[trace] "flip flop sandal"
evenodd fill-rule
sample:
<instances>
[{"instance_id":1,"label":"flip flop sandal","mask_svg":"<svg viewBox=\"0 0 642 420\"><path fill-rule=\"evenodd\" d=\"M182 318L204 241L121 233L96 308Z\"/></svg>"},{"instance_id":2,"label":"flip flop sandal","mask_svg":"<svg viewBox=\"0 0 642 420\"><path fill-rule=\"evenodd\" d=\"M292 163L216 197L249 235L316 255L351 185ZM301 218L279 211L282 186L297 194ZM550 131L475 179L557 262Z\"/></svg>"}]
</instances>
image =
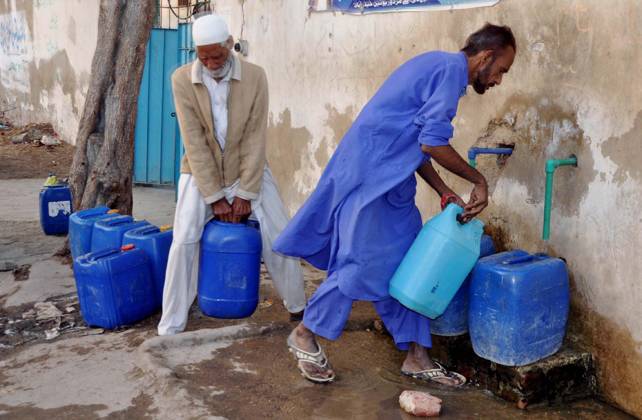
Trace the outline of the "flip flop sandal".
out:
<instances>
[{"instance_id":1,"label":"flip flop sandal","mask_svg":"<svg viewBox=\"0 0 642 420\"><path fill-rule=\"evenodd\" d=\"M288 336L287 343L289 350L295 357L297 362L297 365L303 377L315 383L327 383L331 382L336 378L334 373L329 377L317 377L312 375L303 368L302 364L304 363L311 364L321 369L329 369L329 364L327 358L323 350L316 340L315 337L315 343L319 351L312 353L308 352L296 346L290 336Z\"/></svg>"},{"instance_id":2,"label":"flip flop sandal","mask_svg":"<svg viewBox=\"0 0 642 420\"><path fill-rule=\"evenodd\" d=\"M416 379L428 382L433 382L437 383L441 385L450 386L434 379L443 378L450 378L455 379L460 383L454 387L463 386L466 382L466 378L462 375L456 372L446 370L443 366L436 362L434 362L437 366L437 368L424 370L423 371L415 372L401 371L402 374Z\"/></svg>"}]
</instances>

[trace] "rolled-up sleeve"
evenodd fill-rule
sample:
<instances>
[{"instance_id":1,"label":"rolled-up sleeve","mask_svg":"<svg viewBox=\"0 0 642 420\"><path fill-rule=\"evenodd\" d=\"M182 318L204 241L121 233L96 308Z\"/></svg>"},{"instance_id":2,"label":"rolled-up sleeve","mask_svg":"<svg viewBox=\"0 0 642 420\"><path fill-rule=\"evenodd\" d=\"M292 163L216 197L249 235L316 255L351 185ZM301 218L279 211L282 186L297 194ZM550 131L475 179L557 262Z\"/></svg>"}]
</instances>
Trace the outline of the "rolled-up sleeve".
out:
<instances>
[{"instance_id":1,"label":"rolled-up sleeve","mask_svg":"<svg viewBox=\"0 0 642 420\"><path fill-rule=\"evenodd\" d=\"M452 121L457 111L459 99L465 84L462 80L462 69L458 65L448 63L443 68L434 74L422 93L422 99L424 103L415 117L414 122L421 130L417 141L421 144L431 146L443 146L448 144L454 133Z\"/></svg>"}]
</instances>

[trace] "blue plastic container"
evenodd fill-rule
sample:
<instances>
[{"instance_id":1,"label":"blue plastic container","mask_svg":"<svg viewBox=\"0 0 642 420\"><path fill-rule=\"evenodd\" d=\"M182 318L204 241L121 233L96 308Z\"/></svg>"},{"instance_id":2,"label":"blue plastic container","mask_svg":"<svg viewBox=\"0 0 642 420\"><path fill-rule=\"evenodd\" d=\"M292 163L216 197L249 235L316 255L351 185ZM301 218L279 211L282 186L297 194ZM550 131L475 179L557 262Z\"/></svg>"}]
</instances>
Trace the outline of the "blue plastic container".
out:
<instances>
[{"instance_id":1,"label":"blue plastic container","mask_svg":"<svg viewBox=\"0 0 642 420\"><path fill-rule=\"evenodd\" d=\"M46 186L41 189L39 197L40 220L42 229L46 235L62 235L67 234L69 226L69 217L72 211L72 201L71 192L69 186L65 185L60 185Z\"/></svg>"},{"instance_id":2,"label":"blue plastic container","mask_svg":"<svg viewBox=\"0 0 642 420\"><path fill-rule=\"evenodd\" d=\"M562 260L542 254L529 254L521 249L497 254L481 259L477 264L472 274L469 314L469 326L471 339L475 353L481 357L503 365L512 366L520 366L532 363L555 353L560 347L564 338L569 308L569 282L566 264Z\"/></svg>"},{"instance_id":3,"label":"blue plastic container","mask_svg":"<svg viewBox=\"0 0 642 420\"><path fill-rule=\"evenodd\" d=\"M468 319L469 297L471 276L469 274L442 315L430 322L431 333L436 335L445 336L455 336L464 334L468 332ZM486 234L481 237L480 258L494 254L496 251L492 238Z\"/></svg>"},{"instance_id":4,"label":"blue plastic container","mask_svg":"<svg viewBox=\"0 0 642 420\"><path fill-rule=\"evenodd\" d=\"M126 215L117 215L119 216L105 218L94 223L91 240L91 252L95 252L104 249L109 249L120 248L124 234L128 231L136 228L149 225L149 222L144 220L138 221L134 220L132 216Z\"/></svg>"},{"instance_id":5,"label":"blue plastic container","mask_svg":"<svg viewBox=\"0 0 642 420\"><path fill-rule=\"evenodd\" d=\"M457 222L457 216L463 212L462 208L455 204L449 204L446 209L426 223L411 246L392 278L389 290L391 296L410 309L431 318L436 318L442 314L473 267L479 256L481 238L483 231L483 223L475 219L465 224Z\"/></svg>"},{"instance_id":6,"label":"blue plastic container","mask_svg":"<svg viewBox=\"0 0 642 420\"><path fill-rule=\"evenodd\" d=\"M153 225L145 226L130 230L124 234L122 243L123 245L132 244L138 249L142 249L148 257L150 262L154 287L154 294L157 308L162 307L162 300L166 269L169 251L172 241L173 233L171 229L162 229Z\"/></svg>"},{"instance_id":7,"label":"blue plastic container","mask_svg":"<svg viewBox=\"0 0 642 420\"><path fill-rule=\"evenodd\" d=\"M205 227L201 242L198 294L199 305L203 313L209 316L220 318L243 318L252 315L258 305L260 278L260 262L262 247L260 232L256 228L243 224L233 224L216 221L211 221Z\"/></svg>"},{"instance_id":8,"label":"blue plastic container","mask_svg":"<svg viewBox=\"0 0 642 420\"><path fill-rule=\"evenodd\" d=\"M82 317L88 325L110 329L133 324L152 314L156 309L149 261L144 251L133 248L128 250L116 249L109 249L82 255L74 261L74 272Z\"/></svg>"},{"instance_id":9,"label":"blue plastic container","mask_svg":"<svg viewBox=\"0 0 642 420\"><path fill-rule=\"evenodd\" d=\"M110 217L115 217L119 215L114 213L108 213L112 210L105 206L98 207L82 210L72 213L69 220L69 241L72 258L74 259L91 251L91 241L93 226L96 221Z\"/></svg>"}]
</instances>

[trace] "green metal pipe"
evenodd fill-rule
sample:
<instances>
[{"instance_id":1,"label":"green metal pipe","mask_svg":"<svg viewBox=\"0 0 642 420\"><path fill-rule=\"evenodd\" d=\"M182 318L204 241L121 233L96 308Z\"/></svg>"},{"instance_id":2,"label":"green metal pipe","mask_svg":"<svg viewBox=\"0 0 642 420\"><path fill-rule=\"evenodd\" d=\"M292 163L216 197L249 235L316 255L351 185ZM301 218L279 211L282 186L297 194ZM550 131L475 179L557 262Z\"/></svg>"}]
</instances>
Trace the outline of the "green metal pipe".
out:
<instances>
[{"instance_id":1,"label":"green metal pipe","mask_svg":"<svg viewBox=\"0 0 642 420\"><path fill-rule=\"evenodd\" d=\"M577 167L577 157L573 155L566 159L551 159L547 161L545 169L546 175L545 201L544 206L544 215L542 239L547 241L550 237L550 224L552 200L554 173L557 168L561 166L573 166Z\"/></svg>"}]
</instances>

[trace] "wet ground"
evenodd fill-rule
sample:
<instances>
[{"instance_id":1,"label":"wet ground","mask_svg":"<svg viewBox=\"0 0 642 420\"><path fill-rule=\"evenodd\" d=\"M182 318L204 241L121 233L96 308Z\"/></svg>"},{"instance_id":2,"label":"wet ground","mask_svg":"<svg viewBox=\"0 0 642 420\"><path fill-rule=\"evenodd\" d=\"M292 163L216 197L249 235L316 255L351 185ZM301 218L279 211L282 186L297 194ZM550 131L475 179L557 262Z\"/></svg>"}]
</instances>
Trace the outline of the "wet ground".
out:
<instances>
[{"instance_id":1,"label":"wet ground","mask_svg":"<svg viewBox=\"0 0 642 420\"><path fill-rule=\"evenodd\" d=\"M453 390L437 385L428 385L401 376L398 370L403 357L389 338L372 331L355 331L346 333L336 342L322 342L338 374L337 382L329 385L314 385L301 378L284 344L287 331L268 336L245 340L240 343L216 351L216 357L198 363L177 368L177 373L189 384L189 392L217 407L217 413L230 418L251 418L259 413L265 418L366 419L404 419L413 417L399 411L398 398L401 391L409 389L427 391L443 400L442 417L456 419L476 418L497 419L530 418L565 419L623 419L628 417L599 403L592 401L579 402L563 407L537 407L522 411L473 387ZM211 392L213 375L219 392Z\"/></svg>"},{"instance_id":2,"label":"wet ground","mask_svg":"<svg viewBox=\"0 0 642 420\"><path fill-rule=\"evenodd\" d=\"M368 303L356 303L346 333L336 342L321 341L338 375L337 381L329 385L312 384L300 376L285 344L286 336L295 323L289 322L287 313L280 304L269 282L264 282L262 289L263 302L255 314L247 320L232 321L210 319L193 306L188 327L191 334L210 333L224 327L241 329L253 325L273 325L274 331L256 337L214 341L198 340L176 347L160 345L159 353L172 372L170 382L145 369L140 350L143 343L155 337L156 315L132 327L113 332L91 329L70 331L52 340L41 338L0 352L0 419L65 418L210 418L220 416L232 419L263 418L290 419L409 419L413 417L399 411L397 399L402 389L426 390L444 400L442 418L462 419L477 418L488 419L539 418L550 419L626 419L631 417L595 400L587 400L556 407L531 407L523 411L471 385L455 390L436 385L425 384L401 376L398 370L403 357L386 334L373 328L374 312ZM322 274L309 268L305 271L310 292L322 278Z\"/></svg>"}]
</instances>

